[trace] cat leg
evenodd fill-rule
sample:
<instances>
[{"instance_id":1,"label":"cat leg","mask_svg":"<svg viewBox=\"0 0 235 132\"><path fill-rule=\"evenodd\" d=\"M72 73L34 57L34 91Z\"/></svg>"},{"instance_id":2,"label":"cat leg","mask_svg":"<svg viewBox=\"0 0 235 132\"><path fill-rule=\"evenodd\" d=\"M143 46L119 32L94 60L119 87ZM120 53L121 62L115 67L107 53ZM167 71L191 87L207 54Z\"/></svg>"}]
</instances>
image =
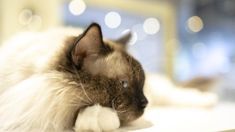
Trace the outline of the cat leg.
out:
<instances>
[{"instance_id":1,"label":"cat leg","mask_svg":"<svg viewBox=\"0 0 235 132\"><path fill-rule=\"evenodd\" d=\"M116 112L112 109L107 107L103 107L99 105L95 105L88 107L83 110L80 112L79 113L76 121L75 124L74 130L77 132L86 131L93 131L98 132L107 131L111 131L116 129L120 127L120 122Z\"/></svg>"}]
</instances>

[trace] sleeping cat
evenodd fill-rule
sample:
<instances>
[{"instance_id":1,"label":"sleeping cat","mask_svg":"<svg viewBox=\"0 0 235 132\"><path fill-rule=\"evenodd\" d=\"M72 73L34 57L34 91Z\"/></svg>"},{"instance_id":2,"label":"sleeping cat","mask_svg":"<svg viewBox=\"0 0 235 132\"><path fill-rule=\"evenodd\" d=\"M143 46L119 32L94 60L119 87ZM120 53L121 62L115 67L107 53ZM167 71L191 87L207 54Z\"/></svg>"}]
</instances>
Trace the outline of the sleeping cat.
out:
<instances>
[{"instance_id":1,"label":"sleeping cat","mask_svg":"<svg viewBox=\"0 0 235 132\"><path fill-rule=\"evenodd\" d=\"M131 121L141 116L148 102L143 93L142 89L145 78L141 65L133 58L125 52L125 45L130 37L130 33L116 41L105 40L104 42L99 24L92 24L83 32L82 30L71 28L52 30L42 33L23 33L15 37L4 44L0 50L0 131L21 132L35 132L48 131L52 132L73 131L79 132L85 130L98 131L108 131L116 129L121 125ZM213 106L217 101L217 97L214 93L203 92L193 89L184 89L179 86L174 85L169 79L164 76L156 74L146 74L145 91L151 106L162 105L190 106L203 107Z\"/></svg>"},{"instance_id":2,"label":"sleeping cat","mask_svg":"<svg viewBox=\"0 0 235 132\"><path fill-rule=\"evenodd\" d=\"M25 33L18 36L9 41L2 46L0 53L0 131L13 131L18 132L45 131L54 132L91 130L92 131L104 131L117 129L120 125L133 121L142 115L148 102L143 92L143 88L145 77L141 64L126 52L124 46L130 35L121 38L117 41L103 40L101 29L98 24L93 23L83 32L78 29L72 29L54 30L43 33Z\"/></svg>"}]
</instances>

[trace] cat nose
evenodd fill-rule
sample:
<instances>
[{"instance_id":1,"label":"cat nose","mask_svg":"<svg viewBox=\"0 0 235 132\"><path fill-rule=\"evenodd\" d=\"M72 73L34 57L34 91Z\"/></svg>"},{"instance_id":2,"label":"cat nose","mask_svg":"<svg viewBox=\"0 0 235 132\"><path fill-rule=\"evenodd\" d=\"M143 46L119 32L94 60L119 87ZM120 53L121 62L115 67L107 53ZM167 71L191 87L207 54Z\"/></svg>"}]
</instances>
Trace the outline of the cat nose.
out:
<instances>
[{"instance_id":1,"label":"cat nose","mask_svg":"<svg viewBox=\"0 0 235 132\"><path fill-rule=\"evenodd\" d=\"M141 104L141 108L145 108L147 106L148 102L148 101L145 97L140 100Z\"/></svg>"}]
</instances>

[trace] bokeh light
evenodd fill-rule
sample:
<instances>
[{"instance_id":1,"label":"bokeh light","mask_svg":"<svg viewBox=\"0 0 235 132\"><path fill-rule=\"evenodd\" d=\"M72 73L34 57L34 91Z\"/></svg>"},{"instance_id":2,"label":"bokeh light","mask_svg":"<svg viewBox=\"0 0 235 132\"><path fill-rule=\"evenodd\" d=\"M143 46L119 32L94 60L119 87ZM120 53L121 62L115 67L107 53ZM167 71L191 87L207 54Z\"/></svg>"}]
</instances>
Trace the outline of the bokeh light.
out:
<instances>
[{"instance_id":1,"label":"bokeh light","mask_svg":"<svg viewBox=\"0 0 235 132\"><path fill-rule=\"evenodd\" d=\"M137 24L132 27L132 31L137 33L138 39L139 40L144 40L145 39L147 35L143 29L143 25L141 24Z\"/></svg>"},{"instance_id":2,"label":"bokeh light","mask_svg":"<svg viewBox=\"0 0 235 132\"><path fill-rule=\"evenodd\" d=\"M32 20L33 14L32 10L28 9L22 9L24 10L20 11L18 19L19 23L20 24L24 26L30 24L30 23Z\"/></svg>"},{"instance_id":3,"label":"bokeh light","mask_svg":"<svg viewBox=\"0 0 235 132\"><path fill-rule=\"evenodd\" d=\"M69 4L69 11L74 15L80 15L85 11L86 7L86 5L84 1L82 0L72 0Z\"/></svg>"},{"instance_id":4,"label":"bokeh light","mask_svg":"<svg viewBox=\"0 0 235 132\"><path fill-rule=\"evenodd\" d=\"M42 17L38 15L33 15L32 17L32 21L31 22L28 26L29 29L32 30L40 30L43 24Z\"/></svg>"},{"instance_id":5,"label":"bokeh light","mask_svg":"<svg viewBox=\"0 0 235 132\"><path fill-rule=\"evenodd\" d=\"M220 45L215 44L210 47L210 50L206 51L208 52L208 55L204 57L204 61L202 63L200 68L201 68L200 70L205 72L205 73L209 75L214 73L214 71L220 72L221 73L225 73L229 72L230 68L229 64L229 60L227 56L228 53L227 53L225 48L221 45Z\"/></svg>"},{"instance_id":6,"label":"bokeh light","mask_svg":"<svg viewBox=\"0 0 235 132\"><path fill-rule=\"evenodd\" d=\"M191 32L196 32L194 33L201 31L202 30L204 25L203 26L203 22L201 18L197 16L193 16L191 17L187 20L187 24L188 28Z\"/></svg>"},{"instance_id":7,"label":"bokeh light","mask_svg":"<svg viewBox=\"0 0 235 132\"><path fill-rule=\"evenodd\" d=\"M143 26L143 30L144 28L145 33L152 35L157 33L158 31L159 33L160 27L160 23L158 19L154 18L149 18L145 20Z\"/></svg>"},{"instance_id":8,"label":"bokeh light","mask_svg":"<svg viewBox=\"0 0 235 132\"><path fill-rule=\"evenodd\" d=\"M30 9L22 9L24 10L20 11L18 18L19 24L23 26L24 27L26 27L26 29L31 30L39 30L43 27L42 26L43 21L41 16L37 14L36 14Z\"/></svg>"},{"instance_id":9,"label":"bokeh light","mask_svg":"<svg viewBox=\"0 0 235 132\"><path fill-rule=\"evenodd\" d=\"M199 59L203 59L207 54L208 50L206 45L204 43L200 42L196 43L195 43L192 48L192 52L195 58Z\"/></svg>"},{"instance_id":10,"label":"bokeh light","mask_svg":"<svg viewBox=\"0 0 235 132\"><path fill-rule=\"evenodd\" d=\"M121 17L119 13L115 12L112 11L112 12L107 13L105 16L105 24L110 28L117 28L121 23Z\"/></svg>"}]
</instances>

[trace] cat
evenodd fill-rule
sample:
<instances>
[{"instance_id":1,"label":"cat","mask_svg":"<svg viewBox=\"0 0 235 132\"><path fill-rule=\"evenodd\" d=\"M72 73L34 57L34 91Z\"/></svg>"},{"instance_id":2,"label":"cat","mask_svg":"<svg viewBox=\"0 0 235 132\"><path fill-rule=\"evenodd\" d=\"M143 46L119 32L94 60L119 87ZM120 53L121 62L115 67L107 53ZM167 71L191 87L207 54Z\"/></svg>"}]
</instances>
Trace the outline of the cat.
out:
<instances>
[{"instance_id":1,"label":"cat","mask_svg":"<svg viewBox=\"0 0 235 132\"><path fill-rule=\"evenodd\" d=\"M146 105L150 106L163 105L207 107L215 105L217 101L217 97L214 93L203 92L193 89L184 89L174 84L167 77L157 74L144 74L142 67L135 59L126 53L127 43L132 35L128 34L115 41L103 40L101 29L99 25L94 23L89 26L85 31L75 28L67 28L52 30L46 32L22 33L14 37L7 42L3 44L0 50L0 77L1 81L0 86L0 131L9 131L14 132L25 131L23 132L32 131L36 132L46 131L55 132L70 131L84 131L88 130L95 131L108 131L117 129L121 125L132 121L141 116ZM145 94L143 94L143 84ZM143 95L147 95L147 98Z\"/></svg>"},{"instance_id":2,"label":"cat","mask_svg":"<svg viewBox=\"0 0 235 132\"><path fill-rule=\"evenodd\" d=\"M131 36L129 34L115 41L107 40L103 39L102 31L100 25L96 23L92 23L85 31L73 28L53 30L42 33L23 33L3 44L0 50L0 123L0 131L13 132L11 131L20 132L43 131L47 132L82 131L107 131L116 129L122 125L137 119L143 114L148 101L143 92L145 77L144 71L140 63L125 51L125 44Z\"/></svg>"},{"instance_id":3,"label":"cat","mask_svg":"<svg viewBox=\"0 0 235 132\"><path fill-rule=\"evenodd\" d=\"M147 73L146 75L146 79L144 89L145 94L146 94L149 101L149 106L164 106L185 107L194 107L207 108L211 108L216 105L218 101L218 97L217 94L211 91L207 90L201 91L200 87L203 87L203 89L209 89L210 86L208 84L212 85L214 79L205 77L207 78L202 77L194 79L193 79L186 84L186 83L181 84L179 83L173 83L167 76L160 74ZM195 83L196 81L201 83Z\"/></svg>"}]
</instances>

